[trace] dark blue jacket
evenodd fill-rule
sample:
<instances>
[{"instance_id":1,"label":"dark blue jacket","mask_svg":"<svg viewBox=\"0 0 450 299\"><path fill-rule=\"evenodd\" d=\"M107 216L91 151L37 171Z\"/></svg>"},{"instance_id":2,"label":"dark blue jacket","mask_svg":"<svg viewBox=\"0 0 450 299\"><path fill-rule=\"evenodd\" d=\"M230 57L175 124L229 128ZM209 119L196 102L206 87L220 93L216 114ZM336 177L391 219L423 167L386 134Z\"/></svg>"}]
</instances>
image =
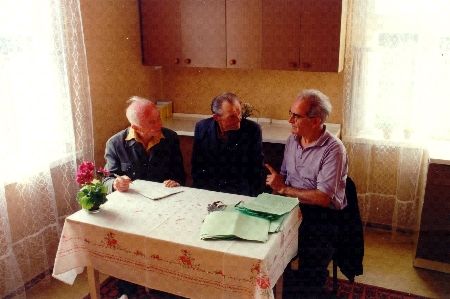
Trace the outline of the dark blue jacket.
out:
<instances>
[{"instance_id":1,"label":"dark blue jacket","mask_svg":"<svg viewBox=\"0 0 450 299\"><path fill-rule=\"evenodd\" d=\"M218 138L218 125L213 118L207 118L196 123L192 156L192 169L193 187L222 192L246 195L252 196L256 196L263 191L264 187L263 157L262 146L262 134L260 126L255 122L245 119L241 120L241 126L239 130L227 132L229 138L225 141Z\"/></svg>"},{"instance_id":2,"label":"dark blue jacket","mask_svg":"<svg viewBox=\"0 0 450 299\"><path fill-rule=\"evenodd\" d=\"M163 137L160 142L147 151L142 144L133 139L131 140L125 140L128 134L129 128L119 132L110 138L106 144L105 154L106 164L105 168L111 173L110 177L105 178L104 182L108 189L108 193L113 191L112 185L114 180L113 174L126 175L133 180L139 179L160 182L170 179L175 180L184 186L185 180L185 175L183 165L183 161L178 136L174 131L166 128L162 128Z\"/></svg>"}]
</instances>

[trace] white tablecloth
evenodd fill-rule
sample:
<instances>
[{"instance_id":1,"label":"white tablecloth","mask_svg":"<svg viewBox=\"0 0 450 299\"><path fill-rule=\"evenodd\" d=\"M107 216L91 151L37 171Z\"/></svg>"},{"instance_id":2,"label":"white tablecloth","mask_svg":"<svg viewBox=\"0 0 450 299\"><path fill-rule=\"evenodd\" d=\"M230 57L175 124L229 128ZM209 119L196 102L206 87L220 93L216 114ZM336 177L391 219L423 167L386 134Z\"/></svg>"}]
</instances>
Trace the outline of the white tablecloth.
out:
<instances>
[{"instance_id":1,"label":"white tablecloth","mask_svg":"<svg viewBox=\"0 0 450 299\"><path fill-rule=\"evenodd\" d=\"M201 240L199 236L200 228L207 213L207 205L219 200L226 204L235 204L240 201L252 199L248 197L183 187L178 187L185 191L157 201L151 200L131 191L123 193L116 192L110 195L108 202L103 205L99 214L91 214L81 210L66 218L55 261L53 276L68 283L73 283L76 276L86 266L91 266L104 273L152 288L191 298L273 298L272 288L282 274L287 265L297 252L298 230L301 218L298 206L292 211L285 221L281 232L270 235L269 240L263 243L240 240Z\"/></svg>"}]
</instances>

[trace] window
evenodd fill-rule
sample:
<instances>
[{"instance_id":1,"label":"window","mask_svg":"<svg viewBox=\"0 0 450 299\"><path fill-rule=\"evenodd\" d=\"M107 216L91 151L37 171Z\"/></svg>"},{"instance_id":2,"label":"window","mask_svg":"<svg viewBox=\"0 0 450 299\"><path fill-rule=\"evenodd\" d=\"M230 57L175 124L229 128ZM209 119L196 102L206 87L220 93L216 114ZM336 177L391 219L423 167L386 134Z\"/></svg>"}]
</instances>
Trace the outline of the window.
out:
<instances>
[{"instance_id":1,"label":"window","mask_svg":"<svg viewBox=\"0 0 450 299\"><path fill-rule=\"evenodd\" d=\"M68 86L65 63L60 11L56 11L52 1L30 1L2 0L0 7L0 125L2 131L1 137L0 158L3 172L7 174L9 180L14 180L25 175L36 174L40 169L65 156L72 147L74 138L72 120L71 105Z\"/></svg>"},{"instance_id":2,"label":"window","mask_svg":"<svg viewBox=\"0 0 450 299\"><path fill-rule=\"evenodd\" d=\"M352 108L353 119L357 120L350 129L351 136L379 140L391 140L401 142L414 142L426 140L439 140L450 141L450 123L448 119L450 111L450 16L449 18L450 2L446 0L431 1L419 0L368 0L355 2L356 6L360 5L361 18L352 27L352 42L355 64L358 69L358 77L353 80L354 85L352 98L355 103Z\"/></svg>"}]
</instances>

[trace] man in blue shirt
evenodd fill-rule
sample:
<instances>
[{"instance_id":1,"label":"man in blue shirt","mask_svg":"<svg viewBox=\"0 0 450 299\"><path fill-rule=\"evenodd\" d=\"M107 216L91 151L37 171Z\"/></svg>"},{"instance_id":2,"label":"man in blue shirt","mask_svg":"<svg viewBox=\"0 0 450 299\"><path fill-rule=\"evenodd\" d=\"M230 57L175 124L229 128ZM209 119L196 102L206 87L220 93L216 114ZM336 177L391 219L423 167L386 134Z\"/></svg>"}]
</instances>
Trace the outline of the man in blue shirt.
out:
<instances>
[{"instance_id":1,"label":"man in blue shirt","mask_svg":"<svg viewBox=\"0 0 450 299\"><path fill-rule=\"evenodd\" d=\"M343 209L347 204L345 189L348 168L346 151L342 142L337 138L326 131L325 122L332 108L327 96L317 90L304 90L293 103L289 111L289 122L292 127L292 135L288 138L285 148L284 157L281 169L281 173L277 173L270 165L266 165L270 172L266 180L266 184L279 194L298 198L303 217L299 232L299 268L298 277L301 284L300 289L304 297L316 298L322 294L327 275L327 267L333 256L338 229L337 221L338 211Z\"/></svg>"}]
</instances>

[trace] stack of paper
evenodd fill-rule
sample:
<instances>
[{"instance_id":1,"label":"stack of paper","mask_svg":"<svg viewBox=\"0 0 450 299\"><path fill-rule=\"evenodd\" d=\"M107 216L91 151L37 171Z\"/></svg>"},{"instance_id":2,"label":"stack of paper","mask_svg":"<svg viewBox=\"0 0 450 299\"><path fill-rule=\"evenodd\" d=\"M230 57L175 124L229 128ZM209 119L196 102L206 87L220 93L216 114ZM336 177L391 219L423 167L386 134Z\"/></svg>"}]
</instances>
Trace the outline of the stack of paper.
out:
<instances>
[{"instance_id":1,"label":"stack of paper","mask_svg":"<svg viewBox=\"0 0 450 299\"><path fill-rule=\"evenodd\" d=\"M272 220L276 219L285 214L289 212L298 204L298 200L295 198L288 197L270 194L266 193L262 193L252 201L244 202L240 203L237 208L241 211L247 214L255 215Z\"/></svg>"},{"instance_id":2,"label":"stack of paper","mask_svg":"<svg viewBox=\"0 0 450 299\"><path fill-rule=\"evenodd\" d=\"M275 233L280 231L281 229L282 224L284 220L287 216L289 214L286 214L282 216L277 218L278 219L272 220L270 222L269 233Z\"/></svg>"},{"instance_id":3,"label":"stack of paper","mask_svg":"<svg viewBox=\"0 0 450 299\"><path fill-rule=\"evenodd\" d=\"M129 190L136 192L150 199L156 200L167 197L171 195L182 192L184 191L177 188L169 188L159 184L155 184L144 180L134 180L130 186Z\"/></svg>"},{"instance_id":4,"label":"stack of paper","mask_svg":"<svg viewBox=\"0 0 450 299\"><path fill-rule=\"evenodd\" d=\"M239 203L236 207L228 206L224 211L215 211L206 216L201 229L201 239L226 239L239 238L249 240L261 241L263 242L268 239L268 233L272 233L280 231L283 222L289 213L298 203L298 199L264 193L253 200L246 202Z\"/></svg>"},{"instance_id":5,"label":"stack of paper","mask_svg":"<svg viewBox=\"0 0 450 299\"><path fill-rule=\"evenodd\" d=\"M222 211L214 211L207 215L201 228L201 232L200 233L201 239L230 239L239 238L243 239L263 242L267 241L270 223L271 222L266 219L246 215L235 210L228 210Z\"/></svg>"},{"instance_id":6,"label":"stack of paper","mask_svg":"<svg viewBox=\"0 0 450 299\"><path fill-rule=\"evenodd\" d=\"M246 214L255 216L267 219L271 221L269 232L272 233L280 231L283 221L288 213L298 204L298 200L294 198L276 195L265 193L263 193L251 201L240 203L237 207L237 209Z\"/></svg>"}]
</instances>

